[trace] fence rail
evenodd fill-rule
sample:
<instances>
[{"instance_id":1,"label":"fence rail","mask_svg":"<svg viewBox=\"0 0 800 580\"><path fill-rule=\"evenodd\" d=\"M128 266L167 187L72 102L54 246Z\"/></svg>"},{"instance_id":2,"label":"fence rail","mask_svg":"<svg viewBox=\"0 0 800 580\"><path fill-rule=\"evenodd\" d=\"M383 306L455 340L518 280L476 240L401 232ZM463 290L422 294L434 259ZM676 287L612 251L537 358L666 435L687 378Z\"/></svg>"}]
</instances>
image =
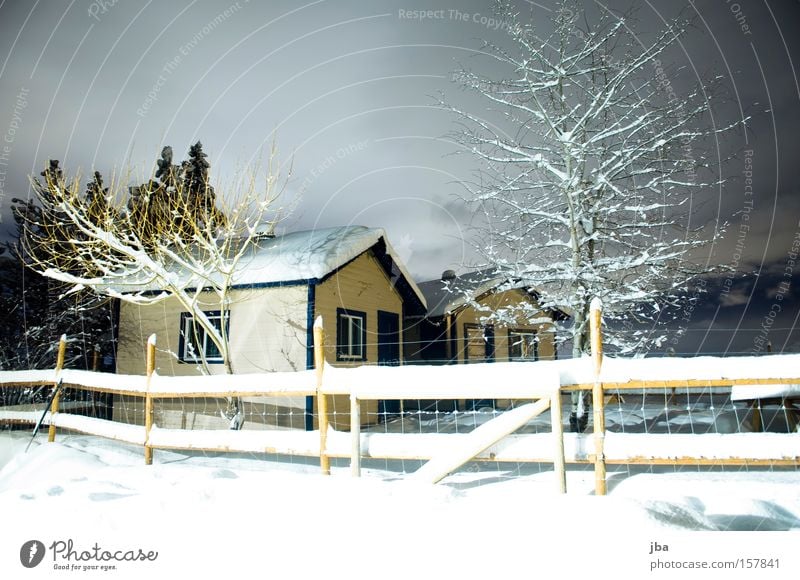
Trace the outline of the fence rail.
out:
<instances>
[{"instance_id":1,"label":"fence rail","mask_svg":"<svg viewBox=\"0 0 800 580\"><path fill-rule=\"evenodd\" d=\"M60 382L63 387L144 399L144 426L59 412L59 398L56 394L42 422L49 426L49 441L54 440L58 427L144 446L146 463L150 463L155 449L259 452L318 456L323 472L330 473L330 457L350 457L352 474L360 475L361 457L432 460L420 473L435 482L468 460L553 463L560 492L566 491L565 463L593 463L595 468L597 493L605 494L606 464L624 464L800 466L800 435L793 433L640 434L605 432L605 400L611 392L655 391L671 396L679 389L748 387L748 391L770 395L800 392L800 355L637 359L603 359L598 313L593 324L593 357L579 360L474 364L470 365L336 368L324 363L322 327L315 328L315 369L297 372L185 377L161 377L154 369L155 337L148 341L147 375L119 375L62 368L67 337L61 337L57 367L50 371L0 371L0 388L54 386ZM242 430L238 431L163 428L154 423L155 410L165 399L245 397L263 398L291 396L312 397L318 402L318 429L309 432L297 429ZM484 399L530 401L468 433L378 433L361 431L361 401ZM591 434L563 433L562 395L574 390L591 391L594 415ZM330 427L327 406L330 396L349 396L350 434ZM550 433L512 434L519 425L550 408ZM43 411L0 407L0 421L37 423Z\"/></svg>"}]
</instances>

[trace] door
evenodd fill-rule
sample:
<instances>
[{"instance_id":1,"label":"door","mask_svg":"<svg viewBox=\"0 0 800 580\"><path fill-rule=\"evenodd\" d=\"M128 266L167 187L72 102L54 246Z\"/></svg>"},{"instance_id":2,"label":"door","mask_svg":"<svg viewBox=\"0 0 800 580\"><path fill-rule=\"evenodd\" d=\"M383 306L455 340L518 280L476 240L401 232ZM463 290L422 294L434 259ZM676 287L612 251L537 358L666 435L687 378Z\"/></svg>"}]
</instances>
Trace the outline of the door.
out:
<instances>
[{"instance_id":1,"label":"door","mask_svg":"<svg viewBox=\"0 0 800 580\"><path fill-rule=\"evenodd\" d=\"M495 331L493 325L489 325L483 326L475 324L464 324L465 343L465 363L474 362L494 362L496 353L495 344ZM488 407L495 408L495 399L470 399L466 401L467 410L475 410Z\"/></svg>"},{"instance_id":2,"label":"door","mask_svg":"<svg viewBox=\"0 0 800 580\"><path fill-rule=\"evenodd\" d=\"M377 357L379 365L390 366L398 366L400 362L400 323L398 314L379 310L377 314ZM380 400L378 405L379 421L384 421L400 413L401 407L399 400Z\"/></svg>"}]
</instances>

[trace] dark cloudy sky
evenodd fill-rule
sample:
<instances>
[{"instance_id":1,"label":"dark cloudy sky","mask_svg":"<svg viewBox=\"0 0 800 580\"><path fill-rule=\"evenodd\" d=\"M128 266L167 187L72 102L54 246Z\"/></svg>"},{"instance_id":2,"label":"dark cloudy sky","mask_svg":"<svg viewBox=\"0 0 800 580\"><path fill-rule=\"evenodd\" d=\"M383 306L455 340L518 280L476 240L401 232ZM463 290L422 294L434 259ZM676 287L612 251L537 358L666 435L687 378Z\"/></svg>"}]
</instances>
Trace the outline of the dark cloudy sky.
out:
<instances>
[{"instance_id":1,"label":"dark cloudy sky","mask_svg":"<svg viewBox=\"0 0 800 580\"><path fill-rule=\"evenodd\" d=\"M483 39L499 39L490 2L349 1L321 0L314 2L87 0L4 0L0 4L0 204L4 227L8 227L10 197L28 197L27 175L38 173L49 158L58 158L69 172L99 170L109 174L132 169L141 180L150 174L162 145L171 144L180 158L195 140L202 140L212 162L215 178L225 181L276 143L282 160L293 167L286 203L294 208L281 227L291 229L357 224L383 227L417 279L436 277L445 267L463 271L472 257L464 241L471 214L457 198L474 167L468 156L453 156L456 147L444 137L453 129L453 117L434 105L440 91L453 103L479 111L484 105L451 83L452 71L462 64L492 73L477 53ZM705 193L704 221L729 222L729 234L708 258L714 263L739 265L736 276L709 278L710 293L685 318L679 352L749 352L759 347L758 335L771 340L774 350L799 350L797 268L788 270L793 238L800 234L800 146L800 88L798 84L800 4L790 0L728 2L724 0L639 2L637 16L640 31L653 32L680 12L697 15L697 27L670 56L670 64L685 70L677 90L719 74L726 93L714 110L718 125L749 115L749 127L708 152L709 163L734 156L721 171L730 180L724 187ZM747 151L751 151L754 202L745 237L740 235L745 197L742 175ZM548 20L554 2L518 2L529 18ZM629 1L584 2L591 11L631 6ZM436 10L430 19L419 19L413 10Z\"/></svg>"}]
</instances>

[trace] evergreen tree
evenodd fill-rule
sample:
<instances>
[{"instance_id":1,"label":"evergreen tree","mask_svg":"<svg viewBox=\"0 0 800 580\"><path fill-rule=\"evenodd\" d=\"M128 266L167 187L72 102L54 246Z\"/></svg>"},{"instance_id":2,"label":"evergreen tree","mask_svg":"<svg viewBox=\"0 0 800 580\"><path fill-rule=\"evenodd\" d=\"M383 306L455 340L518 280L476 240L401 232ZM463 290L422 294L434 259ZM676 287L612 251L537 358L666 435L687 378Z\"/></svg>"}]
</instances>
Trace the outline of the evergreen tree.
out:
<instances>
[{"instance_id":1,"label":"evergreen tree","mask_svg":"<svg viewBox=\"0 0 800 580\"><path fill-rule=\"evenodd\" d=\"M210 165L199 141L189 150L189 159L179 165L173 164L173 149L169 146L163 147L154 178L147 183L129 188L128 211L133 232L150 250L167 238L171 238L176 235L183 242L190 243L199 231L212 230L225 224L225 216L216 206L216 195L209 181Z\"/></svg>"},{"instance_id":2,"label":"evergreen tree","mask_svg":"<svg viewBox=\"0 0 800 580\"><path fill-rule=\"evenodd\" d=\"M184 176L184 187L186 192L207 196L214 202L214 189L209 183L209 174L210 164L207 160L207 154L203 153L201 141L199 141L190 147L189 152L189 160L185 163Z\"/></svg>"},{"instance_id":3,"label":"evergreen tree","mask_svg":"<svg viewBox=\"0 0 800 580\"><path fill-rule=\"evenodd\" d=\"M186 218L192 222L189 226L191 230L197 227L204 228L208 227L213 228L220 226L224 221L224 215L216 206L216 197L214 189L210 184L209 179L210 164L207 160L207 156L202 149L202 143L199 141L190 147L188 160L182 164L182 172L184 181L182 194L186 196L187 204L190 208L190 215Z\"/></svg>"},{"instance_id":4,"label":"evergreen tree","mask_svg":"<svg viewBox=\"0 0 800 580\"><path fill-rule=\"evenodd\" d=\"M5 368L21 369L52 368L55 363L55 345L62 334L66 334L70 341L68 364L74 368L92 368L95 363L94 350L102 345L101 355L113 357L116 338L114 307L113 301L106 298L102 299L84 290L74 291L72 286L44 276L27 267L29 262L23 242L23 237L38 244L48 244L51 249L57 248L60 255L59 267L74 271L81 254L81 233L55 205L47 205L47 210L33 201L14 198L12 208L15 224L14 238L6 245L2 263L2 306L9 315L3 320L1 341L2 363ZM107 204L107 190L102 187L102 176L95 172L93 181L88 184L84 202L88 208L87 212L99 222ZM39 180L34 180L34 186L46 188L48 192L60 190L72 196L65 182L58 160L50 160L47 168L40 175L47 187Z\"/></svg>"},{"instance_id":5,"label":"evergreen tree","mask_svg":"<svg viewBox=\"0 0 800 580\"><path fill-rule=\"evenodd\" d=\"M88 208L88 214L92 217L93 223L99 225L103 219L113 219L117 217L110 207L108 195L108 188L104 186L101 172L95 171L93 175L93 180L88 183L86 188L85 197Z\"/></svg>"}]
</instances>

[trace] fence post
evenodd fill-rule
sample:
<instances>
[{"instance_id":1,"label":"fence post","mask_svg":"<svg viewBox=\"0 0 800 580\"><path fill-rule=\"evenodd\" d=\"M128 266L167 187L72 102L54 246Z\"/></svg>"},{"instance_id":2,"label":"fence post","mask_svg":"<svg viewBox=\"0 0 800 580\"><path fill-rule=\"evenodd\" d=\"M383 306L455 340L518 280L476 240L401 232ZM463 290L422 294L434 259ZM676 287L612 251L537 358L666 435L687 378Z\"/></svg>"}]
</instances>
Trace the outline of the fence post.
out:
<instances>
[{"instance_id":1,"label":"fence post","mask_svg":"<svg viewBox=\"0 0 800 580\"><path fill-rule=\"evenodd\" d=\"M763 432L762 402L760 398L756 398L751 402L752 416L752 426L753 432ZM771 354L773 349L771 341L769 339L766 346L766 354Z\"/></svg>"},{"instance_id":2,"label":"fence post","mask_svg":"<svg viewBox=\"0 0 800 580\"><path fill-rule=\"evenodd\" d=\"M320 466L323 474L330 475L330 459L327 454L328 410L327 397L322 391L324 363L324 331L322 317L318 316L314 323L313 329L314 351L314 363L316 374L316 387L318 406L318 423L320 434Z\"/></svg>"},{"instance_id":3,"label":"fence post","mask_svg":"<svg viewBox=\"0 0 800 580\"><path fill-rule=\"evenodd\" d=\"M152 465L153 455L153 448L149 445L150 433L153 422L153 401L151 395L151 383L155 368L155 357L156 335L152 334L148 339L146 349L146 384L145 407L145 465Z\"/></svg>"},{"instance_id":4,"label":"fence post","mask_svg":"<svg viewBox=\"0 0 800 580\"><path fill-rule=\"evenodd\" d=\"M551 415L551 428L556 444L554 460L554 469L560 493L565 494L566 490L565 456L564 447L561 394L560 386L551 397L550 411Z\"/></svg>"},{"instance_id":5,"label":"fence post","mask_svg":"<svg viewBox=\"0 0 800 580\"><path fill-rule=\"evenodd\" d=\"M86 396L91 405L91 415L96 418L101 418L100 403L106 395L97 391L90 391L86 390ZM94 344L92 352L92 365L91 370L94 372L99 372L100 368L100 350L98 346Z\"/></svg>"},{"instance_id":6,"label":"fence post","mask_svg":"<svg viewBox=\"0 0 800 580\"><path fill-rule=\"evenodd\" d=\"M54 389L58 389L58 381L65 362L65 355L67 338L65 334L62 334L59 341L55 371L56 379L55 377ZM54 417L59 408L60 394L60 390L56 390L50 408L50 423L48 431L48 442L54 442L56 434L56 426L54 422Z\"/></svg>"},{"instance_id":7,"label":"fence post","mask_svg":"<svg viewBox=\"0 0 800 580\"><path fill-rule=\"evenodd\" d=\"M360 477L361 473L361 436L360 413L360 401L355 393L351 393L350 397L351 429L351 475L354 477Z\"/></svg>"},{"instance_id":8,"label":"fence post","mask_svg":"<svg viewBox=\"0 0 800 580\"><path fill-rule=\"evenodd\" d=\"M593 419L593 425L595 448L594 464L595 468L595 495L606 495L606 469L604 453L605 424L604 407L604 395L602 383L600 378L603 356L602 336L601 332L602 304L601 300L596 297L591 301L590 314L590 329L592 358L594 363L594 372L595 378L592 393Z\"/></svg>"}]
</instances>

